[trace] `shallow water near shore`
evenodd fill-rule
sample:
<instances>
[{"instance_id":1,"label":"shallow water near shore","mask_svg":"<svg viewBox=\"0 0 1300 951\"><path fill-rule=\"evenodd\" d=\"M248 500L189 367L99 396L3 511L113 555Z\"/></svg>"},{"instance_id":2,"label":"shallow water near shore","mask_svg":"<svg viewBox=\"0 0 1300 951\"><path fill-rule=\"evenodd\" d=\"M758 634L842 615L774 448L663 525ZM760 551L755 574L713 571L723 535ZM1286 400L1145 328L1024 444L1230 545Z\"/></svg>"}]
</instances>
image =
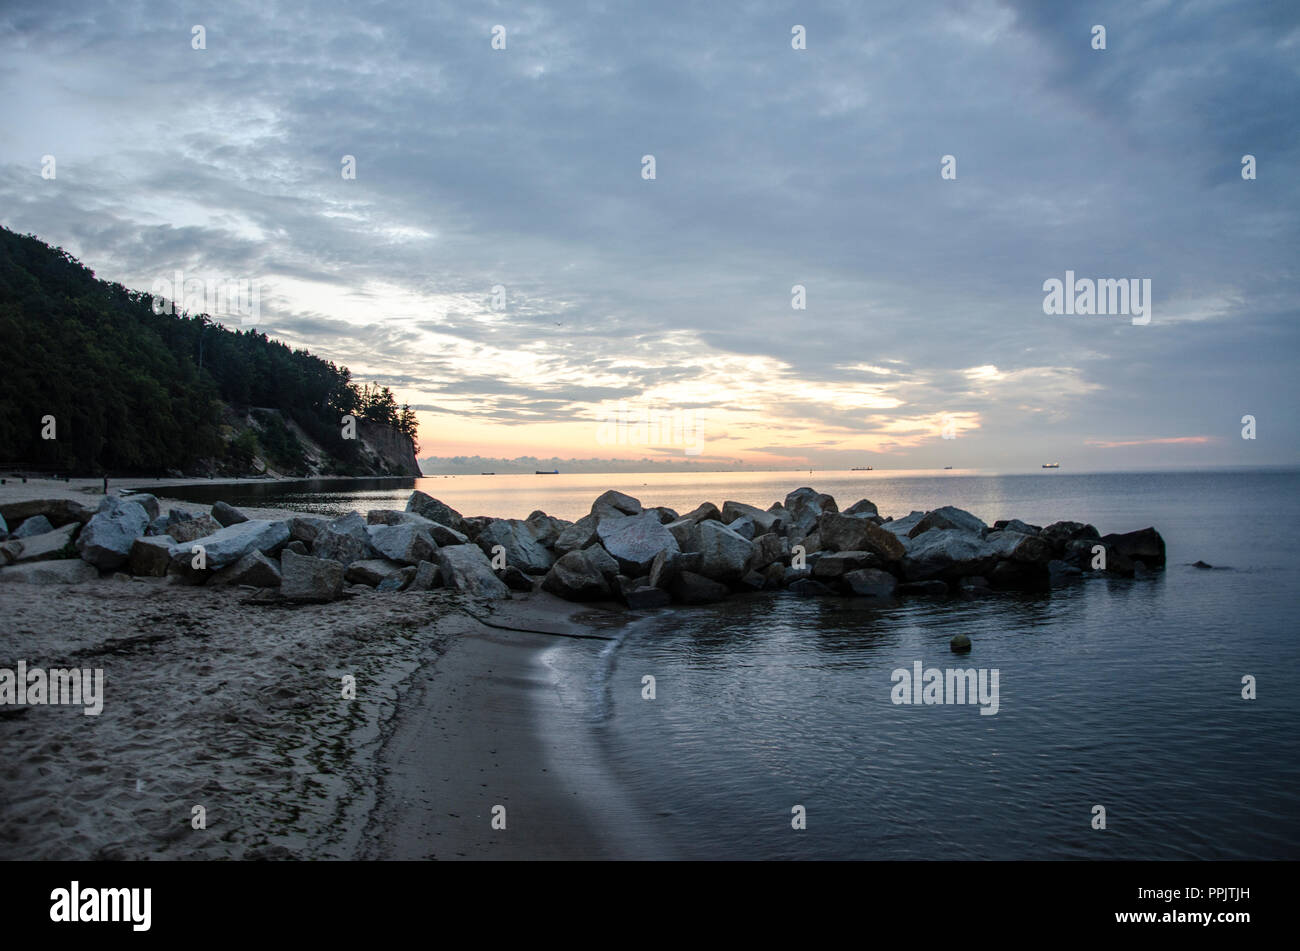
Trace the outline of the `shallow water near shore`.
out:
<instances>
[{"instance_id":1,"label":"shallow water near shore","mask_svg":"<svg viewBox=\"0 0 1300 951\"><path fill-rule=\"evenodd\" d=\"M652 821L655 836L689 858L1293 859L1300 856L1300 817L1294 807L1300 767L1293 692L1300 665L1295 628L1300 480L1294 472L1090 477L1092 490L1061 499L1012 485L999 495L1015 504L970 506L985 519L1015 515L1042 523L1057 517L1085 518L1106 533L1156 525L1167 539L1169 568L1146 580L1093 579L1044 595L1005 595L982 600L910 599L870 609L862 601L758 595L707 608L677 609L633 623L597 661L587 652L558 667L587 685L588 722L613 771ZM999 712L981 716L979 705L902 705L891 702L892 670L924 666L999 669ZM947 643L956 632L972 637L972 653L952 654ZM1260 698L1243 700L1241 677L1256 676ZM807 829L791 829L792 806L806 807ZM1091 828L1096 804L1106 808L1107 829ZM656 698L642 699L645 675L655 677ZM1190 566L1198 558L1225 568L1207 571Z\"/></svg>"}]
</instances>

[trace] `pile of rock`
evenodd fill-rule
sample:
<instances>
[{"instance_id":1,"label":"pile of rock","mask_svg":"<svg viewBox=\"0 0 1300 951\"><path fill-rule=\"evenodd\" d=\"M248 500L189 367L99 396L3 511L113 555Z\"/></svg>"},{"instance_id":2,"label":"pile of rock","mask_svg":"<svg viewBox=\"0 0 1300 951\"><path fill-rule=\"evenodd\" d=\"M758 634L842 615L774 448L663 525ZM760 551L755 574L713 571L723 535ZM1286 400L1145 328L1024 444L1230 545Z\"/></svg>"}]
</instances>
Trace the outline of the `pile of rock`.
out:
<instances>
[{"instance_id":1,"label":"pile of rock","mask_svg":"<svg viewBox=\"0 0 1300 951\"><path fill-rule=\"evenodd\" d=\"M207 513L173 510L163 516L153 496L106 497L95 510L64 500L12 503L0 509L0 581L77 582L115 572L172 579L184 584L251 585L296 601L330 601L350 584L386 591L422 591L445 586L479 598L508 598L511 591L542 589L571 601L619 601L635 609L719 601L735 592L784 589L803 596L835 594L869 598L1008 590L1040 590L1096 571L1131 577L1165 567L1165 544L1155 529L1101 537L1091 525L1061 521L1043 528L1012 519L987 525L972 514L950 506L893 520L865 498L841 512L832 496L801 487L765 510L739 502L705 503L683 516L666 507L643 508L638 499L610 490L595 500L588 514L571 523L536 511L526 519L469 518L418 490L403 510L377 510L335 518L303 516L282 520L252 519L221 501Z\"/></svg>"}]
</instances>

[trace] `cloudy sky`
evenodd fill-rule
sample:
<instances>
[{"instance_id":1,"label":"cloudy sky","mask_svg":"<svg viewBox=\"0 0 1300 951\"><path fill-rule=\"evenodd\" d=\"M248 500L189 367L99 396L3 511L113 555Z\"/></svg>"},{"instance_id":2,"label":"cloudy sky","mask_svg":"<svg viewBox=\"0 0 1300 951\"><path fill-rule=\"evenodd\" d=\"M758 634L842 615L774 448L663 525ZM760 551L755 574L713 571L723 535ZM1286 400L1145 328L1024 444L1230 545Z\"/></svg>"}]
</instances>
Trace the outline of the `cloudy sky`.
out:
<instances>
[{"instance_id":1,"label":"cloudy sky","mask_svg":"<svg viewBox=\"0 0 1300 951\"><path fill-rule=\"evenodd\" d=\"M346 365L420 409L421 456L623 457L780 467L1032 467L1049 460L1077 470L1299 462L1298 389L1300 4L1239 2L683 3L72 3L8 0L0 8L0 224L67 248L103 277L145 290L174 275L251 281L262 294L258 329ZM1151 318L1044 314L1044 281L1085 278L1151 280ZM1240 438L1245 414L1256 417L1257 440ZM806 288L806 310L792 307L794 285ZM1243 179L1242 156L1250 154L1258 177ZM955 159L955 179L941 176L944 155ZM1105 26L1105 49L1094 49L1094 25Z\"/></svg>"}]
</instances>

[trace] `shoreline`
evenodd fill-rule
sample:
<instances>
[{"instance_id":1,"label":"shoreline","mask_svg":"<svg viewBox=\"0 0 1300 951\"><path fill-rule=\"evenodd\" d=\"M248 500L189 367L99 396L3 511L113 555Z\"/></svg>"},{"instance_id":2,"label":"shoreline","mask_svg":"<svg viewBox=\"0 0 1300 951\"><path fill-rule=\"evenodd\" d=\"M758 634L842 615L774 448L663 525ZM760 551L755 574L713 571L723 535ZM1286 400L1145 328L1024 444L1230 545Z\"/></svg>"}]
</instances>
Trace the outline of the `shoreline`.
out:
<instances>
[{"instance_id":1,"label":"shoreline","mask_svg":"<svg viewBox=\"0 0 1300 951\"><path fill-rule=\"evenodd\" d=\"M648 818L617 783L588 736L590 727L580 695L565 694L549 656L557 651L576 660L578 669L596 660L611 636L626 624L623 615L571 604L541 592L496 606L489 627L463 613L448 624L448 649L412 677L411 689L394 718L394 727L376 762L380 785L357 858L408 860L540 860L669 859L673 854L649 829ZM492 826L495 806L505 806L505 830ZM565 640L532 631L541 629L584 640ZM517 625L530 631L502 630Z\"/></svg>"}]
</instances>

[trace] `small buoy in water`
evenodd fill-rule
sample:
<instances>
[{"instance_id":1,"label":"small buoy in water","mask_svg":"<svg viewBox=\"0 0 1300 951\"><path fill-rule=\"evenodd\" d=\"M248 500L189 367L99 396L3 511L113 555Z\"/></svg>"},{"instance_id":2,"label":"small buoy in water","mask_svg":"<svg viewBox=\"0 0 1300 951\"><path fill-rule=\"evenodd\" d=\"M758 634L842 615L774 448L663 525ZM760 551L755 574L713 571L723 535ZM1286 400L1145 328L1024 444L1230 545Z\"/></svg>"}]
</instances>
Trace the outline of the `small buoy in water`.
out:
<instances>
[{"instance_id":1,"label":"small buoy in water","mask_svg":"<svg viewBox=\"0 0 1300 951\"><path fill-rule=\"evenodd\" d=\"M952 637L950 641L950 647L953 652L960 653L969 652L971 649L971 640L966 634L957 634Z\"/></svg>"}]
</instances>

